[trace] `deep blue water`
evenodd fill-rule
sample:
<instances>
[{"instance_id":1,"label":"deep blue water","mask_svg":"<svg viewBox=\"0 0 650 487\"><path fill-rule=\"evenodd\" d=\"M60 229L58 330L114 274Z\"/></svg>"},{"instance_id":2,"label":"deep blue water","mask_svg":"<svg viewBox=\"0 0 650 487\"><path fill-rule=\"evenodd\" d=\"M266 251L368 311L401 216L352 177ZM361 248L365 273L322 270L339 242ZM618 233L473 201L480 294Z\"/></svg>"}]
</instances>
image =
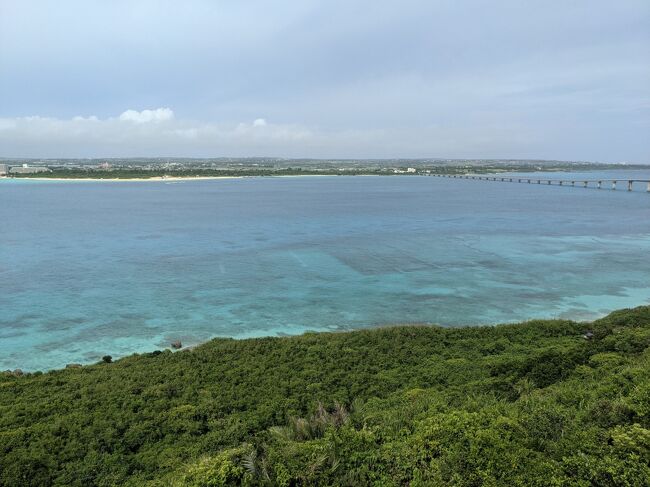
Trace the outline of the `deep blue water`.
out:
<instances>
[{"instance_id":1,"label":"deep blue water","mask_svg":"<svg viewBox=\"0 0 650 487\"><path fill-rule=\"evenodd\" d=\"M422 177L305 177L297 178L258 178L177 182L45 182L0 180L0 368L50 369L72 362L92 362L109 353L114 357L165 347L175 338L188 346L216 336L243 337L302 333L307 330L336 330L386 324L423 322L454 326L557 317L590 319L618 308L650 303L650 195L642 190L631 192ZM633 175L650 179L650 170Z\"/></svg>"}]
</instances>

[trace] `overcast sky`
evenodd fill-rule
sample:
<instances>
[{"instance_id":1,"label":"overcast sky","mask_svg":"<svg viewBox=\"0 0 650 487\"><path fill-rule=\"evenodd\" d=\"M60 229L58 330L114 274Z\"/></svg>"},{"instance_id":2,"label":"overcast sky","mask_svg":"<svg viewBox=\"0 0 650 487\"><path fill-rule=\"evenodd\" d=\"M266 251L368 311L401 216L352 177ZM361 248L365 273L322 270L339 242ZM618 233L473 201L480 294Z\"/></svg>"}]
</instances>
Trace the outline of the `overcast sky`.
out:
<instances>
[{"instance_id":1,"label":"overcast sky","mask_svg":"<svg viewBox=\"0 0 650 487\"><path fill-rule=\"evenodd\" d=\"M0 157L261 156L347 158L438 157L461 158L525 158L650 163L650 1L646 0L452 0L346 1L151 0L0 0Z\"/></svg>"}]
</instances>

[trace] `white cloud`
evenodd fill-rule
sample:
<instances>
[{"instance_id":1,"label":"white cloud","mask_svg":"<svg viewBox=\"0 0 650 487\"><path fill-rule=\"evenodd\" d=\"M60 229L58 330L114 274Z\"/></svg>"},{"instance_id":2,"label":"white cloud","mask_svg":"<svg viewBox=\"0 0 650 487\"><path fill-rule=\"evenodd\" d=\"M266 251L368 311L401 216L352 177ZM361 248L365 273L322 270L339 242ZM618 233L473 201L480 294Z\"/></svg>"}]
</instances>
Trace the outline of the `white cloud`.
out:
<instances>
[{"instance_id":1,"label":"white cloud","mask_svg":"<svg viewBox=\"0 0 650 487\"><path fill-rule=\"evenodd\" d=\"M493 113L476 110L459 123L430 123L417 127L381 127L358 129L342 129L290 124L271 123L259 118L245 123L215 123L174 118L172 109L166 108L140 111L128 110L115 117L77 116L67 119L38 116L0 118L0 155L7 157L46 157L50 158L81 157L151 157L155 156L212 157L235 157L262 156L324 158L406 158L411 157L502 158L544 158L548 159L616 161L577 150L569 152L560 148L570 140L578 148L592 138L590 132L573 130L571 120L564 124L559 121L552 130L522 124L516 115L495 117ZM646 158L629 158L630 162L647 162ZM555 140L560 142L557 149L549 148L555 146Z\"/></svg>"},{"instance_id":2,"label":"white cloud","mask_svg":"<svg viewBox=\"0 0 650 487\"><path fill-rule=\"evenodd\" d=\"M76 122L96 121L100 120L97 117L93 115L93 116L86 117L80 116L74 116L72 120Z\"/></svg>"},{"instance_id":3,"label":"white cloud","mask_svg":"<svg viewBox=\"0 0 650 487\"><path fill-rule=\"evenodd\" d=\"M158 108L153 110L146 109L141 111L138 111L131 109L125 111L118 117L122 121L128 121L138 123L144 123L155 122L155 123L167 121L174 119L174 112L169 108Z\"/></svg>"},{"instance_id":4,"label":"white cloud","mask_svg":"<svg viewBox=\"0 0 650 487\"><path fill-rule=\"evenodd\" d=\"M176 119L169 108L139 110L126 110L117 117L99 118L95 116L77 116L67 119L33 116L9 118L0 118L0 145L4 157L90 157L96 155L121 157L155 155L192 155L199 156L280 154L285 150L292 151L292 146L317 138L309 129L295 125L269 124L263 119L256 119L249 123L229 124L219 124Z\"/></svg>"},{"instance_id":5,"label":"white cloud","mask_svg":"<svg viewBox=\"0 0 650 487\"><path fill-rule=\"evenodd\" d=\"M17 125L16 121L13 119L0 119L0 132L4 130L8 130L15 129Z\"/></svg>"}]
</instances>

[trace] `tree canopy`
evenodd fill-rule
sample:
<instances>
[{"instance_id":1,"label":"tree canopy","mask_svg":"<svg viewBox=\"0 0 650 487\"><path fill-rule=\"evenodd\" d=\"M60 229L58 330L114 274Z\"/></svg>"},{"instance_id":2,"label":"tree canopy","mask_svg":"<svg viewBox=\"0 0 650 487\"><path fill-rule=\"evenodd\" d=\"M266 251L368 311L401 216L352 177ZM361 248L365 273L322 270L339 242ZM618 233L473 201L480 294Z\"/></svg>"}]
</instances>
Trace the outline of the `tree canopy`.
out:
<instances>
[{"instance_id":1,"label":"tree canopy","mask_svg":"<svg viewBox=\"0 0 650 487\"><path fill-rule=\"evenodd\" d=\"M489 327L443 328L428 326L407 326L334 333L308 333L301 336L239 340L217 339L191 350L152 352L94 365L40 373L0 375L0 486L219 485L509 485L645 486L650 480L650 306L620 311L592 323L553 320Z\"/></svg>"}]
</instances>

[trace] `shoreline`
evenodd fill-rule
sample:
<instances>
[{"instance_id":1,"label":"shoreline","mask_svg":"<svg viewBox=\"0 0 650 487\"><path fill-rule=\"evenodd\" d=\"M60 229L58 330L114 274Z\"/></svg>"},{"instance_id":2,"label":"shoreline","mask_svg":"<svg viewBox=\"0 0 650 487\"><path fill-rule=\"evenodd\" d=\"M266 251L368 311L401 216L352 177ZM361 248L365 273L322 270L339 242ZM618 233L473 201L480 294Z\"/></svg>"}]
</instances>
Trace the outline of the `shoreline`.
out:
<instances>
[{"instance_id":1,"label":"shoreline","mask_svg":"<svg viewBox=\"0 0 650 487\"><path fill-rule=\"evenodd\" d=\"M617 308L605 313L595 313L589 318L565 318L558 316L543 318L537 318L533 317L521 320L502 321L478 323L468 323L456 326L450 326L435 322L385 322L350 328L344 327L333 329L305 329L298 333L258 333L235 336L213 335L206 339L195 341L189 340L185 346L182 339L170 339L166 345L157 346L153 342L151 348L141 349L135 347L130 352L123 354L116 354L106 353L114 362L128 357L162 353L170 353L191 352L195 349L206 345L216 340L246 341L272 338L277 339L288 339L311 335L343 334L400 328L420 327L448 329L489 328L503 326L515 326L540 321L566 321L578 324L589 324L604 318L612 313L628 309L633 309L650 306L650 302L627 308ZM94 366L103 362L99 356L93 361L83 360L67 363L53 368L33 369L18 367L14 368L0 369L0 373L17 375L54 372L68 369ZM182 344L177 349L173 343L177 341Z\"/></svg>"},{"instance_id":2,"label":"shoreline","mask_svg":"<svg viewBox=\"0 0 650 487\"><path fill-rule=\"evenodd\" d=\"M178 182L183 181L206 180L242 179L251 178L285 178L308 177L327 177L350 176L400 176L389 174L387 175L377 174L347 175L333 174L298 174L294 175L253 175L231 176L173 176L169 177L157 176L146 178L78 178L74 177L68 178L46 177L0 177L0 181L6 180L11 181L68 182L72 182L76 181L81 182Z\"/></svg>"},{"instance_id":3,"label":"shoreline","mask_svg":"<svg viewBox=\"0 0 650 487\"><path fill-rule=\"evenodd\" d=\"M34 177L0 178L0 182L2 179L17 181L36 181L45 182L49 181L56 182L72 182L76 181L83 182L159 182L193 180L205 180L228 179L238 179L246 177L244 176L199 176L195 177L191 176L185 177L166 177L154 176L156 177L144 178L78 178Z\"/></svg>"},{"instance_id":4,"label":"shoreline","mask_svg":"<svg viewBox=\"0 0 650 487\"><path fill-rule=\"evenodd\" d=\"M361 176L429 176L426 174L396 173L388 172L384 173L348 174L342 173L320 174L253 174L231 175L189 176L162 176L117 178L113 177L48 177L36 176L32 177L0 176L0 184L4 181L68 182L175 182L209 180L220 180L254 178L292 178L315 177ZM503 176L514 175L537 174L555 173L559 172L566 173L602 171L599 169L592 169L572 168L548 171L542 170L508 170L467 174L463 173L453 174L461 176L466 175L476 176L497 174ZM640 170L636 168L622 167L614 170ZM603 169L607 172L615 169Z\"/></svg>"}]
</instances>

